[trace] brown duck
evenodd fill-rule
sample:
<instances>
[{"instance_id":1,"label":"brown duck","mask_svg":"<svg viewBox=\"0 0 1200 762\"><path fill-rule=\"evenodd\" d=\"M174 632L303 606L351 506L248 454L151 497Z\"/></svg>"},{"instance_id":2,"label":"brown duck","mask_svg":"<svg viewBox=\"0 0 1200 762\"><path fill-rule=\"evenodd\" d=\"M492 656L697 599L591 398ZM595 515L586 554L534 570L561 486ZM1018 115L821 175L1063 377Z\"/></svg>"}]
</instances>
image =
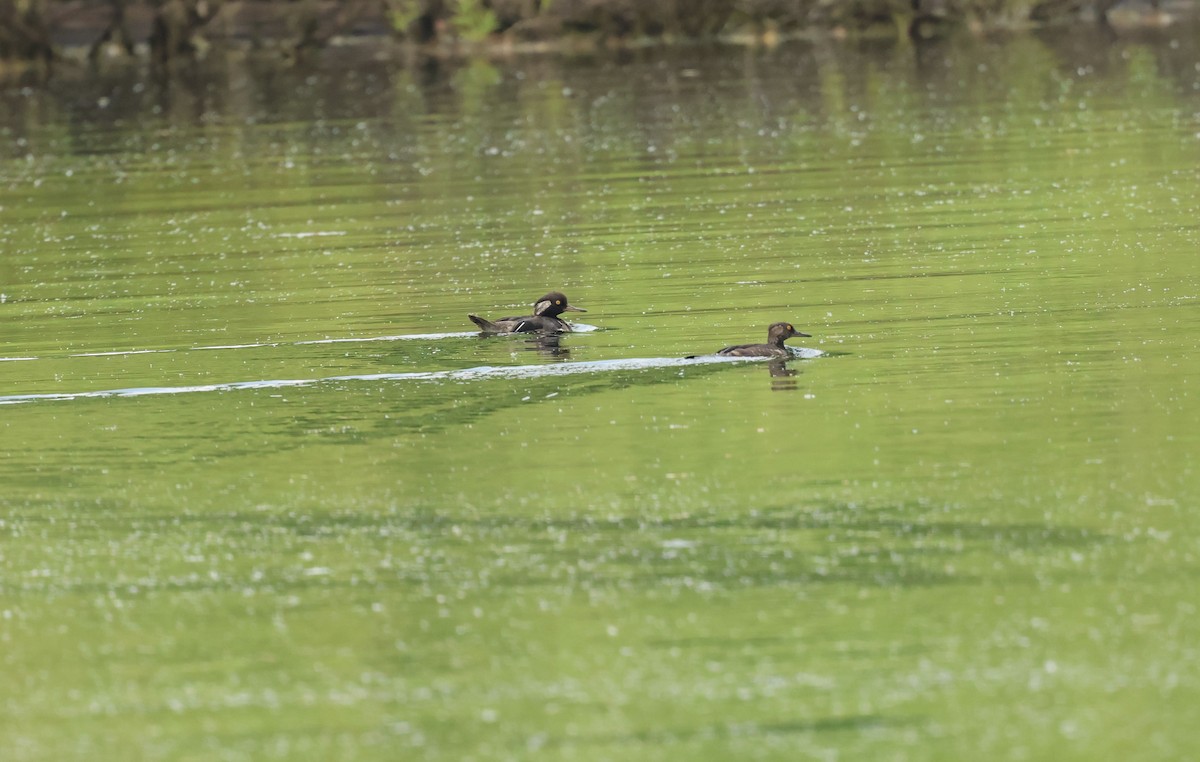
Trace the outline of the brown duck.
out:
<instances>
[{"instance_id":1,"label":"brown duck","mask_svg":"<svg viewBox=\"0 0 1200 762\"><path fill-rule=\"evenodd\" d=\"M717 351L719 355L739 357L790 357L791 353L784 343L786 339L794 337L810 337L811 335L796 330L792 324L784 322L778 322L771 325L768 330L768 341L764 344L749 344L729 346Z\"/></svg>"}]
</instances>

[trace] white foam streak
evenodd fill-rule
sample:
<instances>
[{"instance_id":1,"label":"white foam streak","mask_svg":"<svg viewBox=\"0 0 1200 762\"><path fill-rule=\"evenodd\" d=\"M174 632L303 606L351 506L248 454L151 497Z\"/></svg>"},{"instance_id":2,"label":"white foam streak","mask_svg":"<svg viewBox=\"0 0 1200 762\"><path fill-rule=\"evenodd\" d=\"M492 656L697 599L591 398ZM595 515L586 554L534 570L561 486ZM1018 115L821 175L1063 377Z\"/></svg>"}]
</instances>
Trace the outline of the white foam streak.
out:
<instances>
[{"instance_id":1,"label":"white foam streak","mask_svg":"<svg viewBox=\"0 0 1200 762\"><path fill-rule=\"evenodd\" d=\"M71 357L95 357L124 356L145 354L164 353L176 351L171 349L150 349L146 350L130 350L102 352L80 353L68 355Z\"/></svg>"},{"instance_id":2,"label":"white foam streak","mask_svg":"<svg viewBox=\"0 0 1200 762\"><path fill-rule=\"evenodd\" d=\"M224 345L208 345L185 348L146 349L77 353L66 355L75 358L114 357L193 351L208 351L271 348L283 346L302 346L336 344L350 344L401 341L435 341L447 339L474 338L480 335L478 331L460 331L417 334L407 334L363 337L330 338L284 342L270 342ZM597 326L579 323L572 324L574 333L588 333L600 330ZM0 362L32 361L51 358L27 357L0 357Z\"/></svg>"},{"instance_id":3,"label":"white foam streak","mask_svg":"<svg viewBox=\"0 0 1200 762\"><path fill-rule=\"evenodd\" d=\"M478 336L479 332L448 332L446 333L413 334L360 338L332 338L313 340L306 340L294 342L295 345L315 345L345 343L358 343L413 340L437 340L453 338L469 338Z\"/></svg>"},{"instance_id":4,"label":"white foam streak","mask_svg":"<svg viewBox=\"0 0 1200 762\"><path fill-rule=\"evenodd\" d=\"M142 387L70 393L49 393L0 396L0 406L42 401L64 401L84 399L169 395L305 387L324 383L422 381L452 380L465 381L493 378L523 379L674 367L683 368L696 365L719 363L745 362L748 358L733 358L711 355L692 359L672 358L638 358L538 365L508 366L480 366L458 370L347 375L306 379L287 379L257 380L173 387Z\"/></svg>"},{"instance_id":5,"label":"white foam streak","mask_svg":"<svg viewBox=\"0 0 1200 762\"><path fill-rule=\"evenodd\" d=\"M301 232L285 232L275 233L273 237L280 238L286 238L301 239L319 237L342 236L346 235L347 231L303 231Z\"/></svg>"},{"instance_id":6,"label":"white foam streak","mask_svg":"<svg viewBox=\"0 0 1200 762\"><path fill-rule=\"evenodd\" d=\"M799 347L787 347L793 357L801 359L811 359L819 357L825 354L824 351L815 348Z\"/></svg>"}]
</instances>

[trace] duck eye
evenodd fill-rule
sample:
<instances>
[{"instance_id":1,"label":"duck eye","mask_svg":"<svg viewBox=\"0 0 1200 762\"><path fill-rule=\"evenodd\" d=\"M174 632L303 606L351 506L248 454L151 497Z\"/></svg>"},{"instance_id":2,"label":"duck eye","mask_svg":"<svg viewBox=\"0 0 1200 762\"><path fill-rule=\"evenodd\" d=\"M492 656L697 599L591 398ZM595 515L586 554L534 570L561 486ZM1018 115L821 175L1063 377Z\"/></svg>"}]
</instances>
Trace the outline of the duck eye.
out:
<instances>
[{"instance_id":1,"label":"duck eye","mask_svg":"<svg viewBox=\"0 0 1200 762\"><path fill-rule=\"evenodd\" d=\"M791 324L787 325L787 330L792 331L794 331L794 328Z\"/></svg>"},{"instance_id":2,"label":"duck eye","mask_svg":"<svg viewBox=\"0 0 1200 762\"><path fill-rule=\"evenodd\" d=\"M561 300L555 300L555 304L557 305L561 305Z\"/></svg>"}]
</instances>

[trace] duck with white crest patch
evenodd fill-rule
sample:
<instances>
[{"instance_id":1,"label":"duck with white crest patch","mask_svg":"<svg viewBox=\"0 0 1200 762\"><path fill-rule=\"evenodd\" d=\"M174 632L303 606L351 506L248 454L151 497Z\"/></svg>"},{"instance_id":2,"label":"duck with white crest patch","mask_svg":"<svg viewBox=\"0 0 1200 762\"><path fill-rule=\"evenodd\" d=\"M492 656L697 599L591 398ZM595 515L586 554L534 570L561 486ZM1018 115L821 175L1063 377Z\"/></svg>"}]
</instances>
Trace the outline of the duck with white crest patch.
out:
<instances>
[{"instance_id":1,"label":"duck with white crest patch","mask_svg":"<svg viewBox=\"0 0 1200 762\"><path fill-rule=\"evenodd\" d=\"M586 312L587 310L569 304L567 297L562 292L551 292L538 299L533 308L534 314L529 316L507 317L491 321L473 314L468 315L469 319L477 325L484 334L526 333L530 332L557 333L573 331L571 325L559 317L563 312Z\"/></svg>"}]
</instances>

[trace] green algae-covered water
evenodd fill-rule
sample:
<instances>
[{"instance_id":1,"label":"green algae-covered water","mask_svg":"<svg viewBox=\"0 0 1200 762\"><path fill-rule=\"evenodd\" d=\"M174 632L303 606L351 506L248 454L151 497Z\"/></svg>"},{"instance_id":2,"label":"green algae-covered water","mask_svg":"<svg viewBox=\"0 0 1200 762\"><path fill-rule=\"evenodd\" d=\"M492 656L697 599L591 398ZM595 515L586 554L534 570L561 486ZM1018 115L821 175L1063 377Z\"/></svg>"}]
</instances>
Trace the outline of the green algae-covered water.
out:
<instances>
[{"instance_id":1,"label":"green algae-covered water","mask_svg":"<svg viewBox=\"0 0 1200 762\"><path fill-rule=\"evenodd\" d=\"M289 68L216 62L163 79L126 71L0 93L0 758L7 760L731 760L1165 760L1200 756L1200 596L1200 388L1200 81L1194 35L1165 33L1157 40L974 40L882 49L789 45L767 51L703 48L578 60L529 58L416 71L356 59ZM477 337L465 314L517 315L552 288L589 310L578 331L555 341ZM764 336L781 319L814 336L790 342L813 351L785 364L682 359Z\"/></svg>"}]
</instances>

